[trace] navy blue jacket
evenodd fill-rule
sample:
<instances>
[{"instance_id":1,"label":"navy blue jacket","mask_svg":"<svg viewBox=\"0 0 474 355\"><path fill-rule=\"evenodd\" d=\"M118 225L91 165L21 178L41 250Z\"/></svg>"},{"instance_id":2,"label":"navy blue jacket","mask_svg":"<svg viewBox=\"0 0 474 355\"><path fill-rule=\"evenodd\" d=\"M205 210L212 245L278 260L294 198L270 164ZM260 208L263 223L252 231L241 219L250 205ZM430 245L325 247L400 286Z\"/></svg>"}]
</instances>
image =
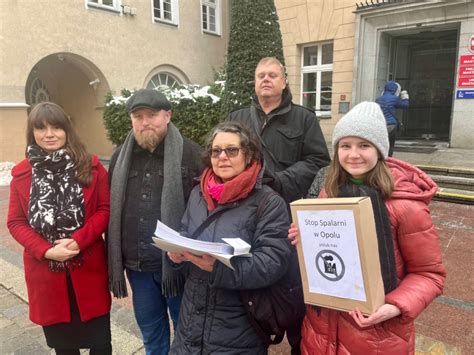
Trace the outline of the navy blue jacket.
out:
<instances>
[{"instance_id":1,"label":"navy blue jacket","mask_svg":"<svg viewBox=\"0 0 474 355\"><path fill-rule=\"evenodd\" d=\"M385 86L383 94L375 100L380 106L383 112L387 125L396 125L398 121L395 115L395 111L397 108L401 108L405 109L409 107L409 99L401 99L399 95L400 95L400 85L394 81L388 81Z\"/></svg>"}]
</instances>

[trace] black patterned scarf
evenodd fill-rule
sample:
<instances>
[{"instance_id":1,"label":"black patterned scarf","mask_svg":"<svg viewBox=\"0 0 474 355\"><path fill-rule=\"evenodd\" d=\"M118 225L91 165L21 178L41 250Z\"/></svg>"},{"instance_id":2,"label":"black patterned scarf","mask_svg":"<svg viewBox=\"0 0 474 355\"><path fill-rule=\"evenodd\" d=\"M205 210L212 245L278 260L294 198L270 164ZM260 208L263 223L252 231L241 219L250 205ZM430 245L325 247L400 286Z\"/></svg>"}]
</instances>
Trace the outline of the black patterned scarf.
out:
<instances>
[{"instance_id":1,"label":"black patterned scarf","mask_svg":"<svg viewBox=\"0 0 474 355\"><path fill-rule=\"evenodd\" d=\"M84 220L84 201L82 189L76 178L76 174L71 156L64 148L49 154L36 145L30 145L27 150L28 158L32 168L32 179L29 206L29 223L42 237L53 245L56 240L70 237L77 229L82 227ZM82 253L64 262L49 260L49 267L51 271L61 272L70 267L79 267L82 263Z\"/></svg>"}]
</instances>

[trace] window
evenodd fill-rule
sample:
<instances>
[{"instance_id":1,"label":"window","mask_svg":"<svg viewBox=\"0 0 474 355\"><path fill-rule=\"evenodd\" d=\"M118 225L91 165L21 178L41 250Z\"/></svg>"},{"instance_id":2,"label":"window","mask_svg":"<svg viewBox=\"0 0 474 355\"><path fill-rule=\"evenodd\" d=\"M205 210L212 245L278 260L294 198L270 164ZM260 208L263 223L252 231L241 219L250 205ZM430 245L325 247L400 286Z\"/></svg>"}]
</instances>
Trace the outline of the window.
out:
<instances>
[{"instance_id":1,"label":"window","mask_svg":"<svg viewBox=\"0 0 474 355\"><path fill-rule=\"evenodd\" d=\"M155 22L162 22L177 25L179 24L179 7L178 0L153 0L153 18Z\"/></svg>"},{"instance_id":2,"label":"window","mask_svg":"<svg viewBox=\"0 0 474 355\"><path fill-rule=\"evenodd\" d=\"M158 89L163 87L167 87L172 89L177 87L181 85L182 84L178 78L171 74L166 72L161 72L156 74L150 79L150 80L147 85L147 89Z\"/></svg>"},{"instance_id":3,"label":"window","mask_svg":"<svg viewBox=\"0 0 474 355\"><path fill-rule=\"evenodd\" d=\"M203 31L220 35L220 0L201 0L202 18L202 27Z\"/></svg>"},{"instance_id":4,"label":"window","mask_svg":"<svg viewBox=\"0 0 474 355\"><path fill-rule=\"evenodd\" d=\"M333 43L324 43L322 44L314 45L303 47L302 52L301 86L302 90L301 101L302 105L315 109L317 117L330 117L331 113L332 93L333 54Z\"/></svg>"},{"instance_id":5,"label":"window","mask_svg":"<svg viewBox=\"0 0 474 355\"><path fill-rule=\"evenodd\" d=\"M32 107L35 104L46 101L51 101L50 96L50 95L46 86L40 78L35 78L30 86L29 103Z\"/></svg>"},{"instance_id":6,"label":"window","mask_svg":"<svg viewBox=\"0 0 474 355\"><path fill-rule=\"evenodd\" d=\"M101 8L101 9L117 11L118 13L120 10L120 0L86 0L86 3L88 7Z\"/></svg>"}]
</instances>

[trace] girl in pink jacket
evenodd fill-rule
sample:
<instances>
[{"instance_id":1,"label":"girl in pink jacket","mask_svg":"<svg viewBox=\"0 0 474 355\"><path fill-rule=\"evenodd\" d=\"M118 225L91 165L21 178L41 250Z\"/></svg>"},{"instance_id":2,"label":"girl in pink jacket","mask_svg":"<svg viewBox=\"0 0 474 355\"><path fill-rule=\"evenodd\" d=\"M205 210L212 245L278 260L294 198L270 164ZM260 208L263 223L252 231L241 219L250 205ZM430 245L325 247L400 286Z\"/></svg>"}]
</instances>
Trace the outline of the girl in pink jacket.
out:
<instances>
[{"instance_id":1,"label":"girl in pink jacket","mask_svg":"<svg viewBox=\"0 0 474 355\"><path fill-rule=\"evenodd\" d=\"M303 354L413 354L415 345L414 320L442 291L446 273L441 258L438 235L432 222L428 204L438 188L431 178L419 169L407 163L388 157L389 143L384 117L378 105L372 102L362 102L349 111L336 125L333 134L334 157L324 180L324 187L318 198L369 196L373 205L379 249L379 256L385 293L385 303L369 317L364 316L357 308L347 313L331 309L307 305L307 313L303 322L301 349ZM295 245L299 238L299 231L293 223L288 235Z\"/></svg>"}]
</instances>

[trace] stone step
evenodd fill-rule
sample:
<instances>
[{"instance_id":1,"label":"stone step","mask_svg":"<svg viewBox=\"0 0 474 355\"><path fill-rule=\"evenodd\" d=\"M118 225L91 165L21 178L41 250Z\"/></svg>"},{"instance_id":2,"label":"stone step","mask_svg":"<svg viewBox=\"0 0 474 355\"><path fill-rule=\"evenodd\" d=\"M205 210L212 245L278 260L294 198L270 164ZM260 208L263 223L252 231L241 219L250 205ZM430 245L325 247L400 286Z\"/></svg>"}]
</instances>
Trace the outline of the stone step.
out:
<instances>
[{"instance_id":1,"label":"stone step","mask_svg":"<svg viewBox=\"0 0 474 355\"><path fill-rule=\"evenodd\" d=\"M456 167L428 166L430 165L418 165L416 166L427 173L427 174L434 175L452 176L459 177L470 178L474 179L474 170L472 169Z\"/></svg>"},{"instance_id":2,"label":"stone step","mask_svg":"<svg viewBox=\"0 0 474 355\"><path fill-rule=\"evenodd\" d=\"M440 200L451 202L466 204L473 205L474 203L474 191L448 188L443 187L439 187L437 192L435 195L435 199Z\"/></svg>"},{"instance_id":3,"label":"stone step","mask_svg":"<svg viewBox=\"0 0 474 355\"><path fill-rule=\"evenodd\" d=\"M474 192L474 178L443 175L429 174L433 180L437 183L439 187L456 189L469 191Z\"/></svg>"},{"instance_id":4,"label":"stone step","mask_svg":"<svg viewBox=\"0 0 474 355\"><path fill-rule=\"evenodd\" d=\"M422 170L428 174L438 185L438 189L435 198L439 200L449 201L459 203L474 204L474 170L472 169L453 167L446 167L422 165L416 165Z\"/></svg>"}]
</instances>

